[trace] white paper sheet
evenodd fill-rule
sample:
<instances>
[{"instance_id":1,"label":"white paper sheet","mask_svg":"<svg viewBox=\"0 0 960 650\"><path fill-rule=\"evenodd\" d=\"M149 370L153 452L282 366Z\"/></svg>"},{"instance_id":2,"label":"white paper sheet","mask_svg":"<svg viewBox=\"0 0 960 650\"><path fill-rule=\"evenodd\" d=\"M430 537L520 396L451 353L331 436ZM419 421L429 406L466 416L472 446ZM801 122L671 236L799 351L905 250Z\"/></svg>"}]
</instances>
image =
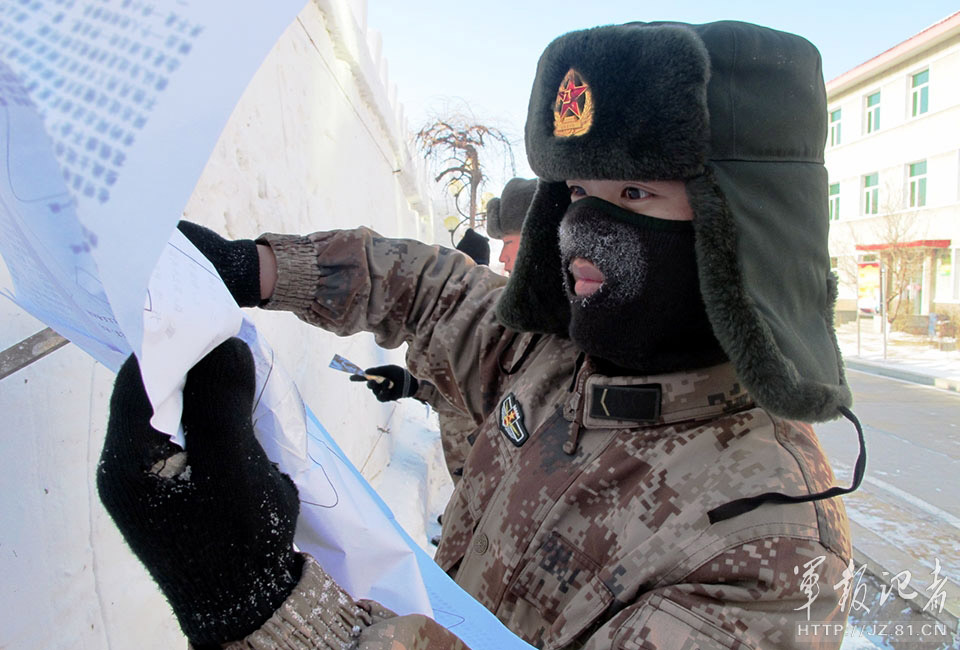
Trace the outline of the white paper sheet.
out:
<instances>
[{"instance_id":1,"label":"white paper sheet","mask_svg":"<svg viewBox=\"0 0 960 650\"><path fill-rule=\"evenodd\" d=\"M302 2L287 3L288 16L281 24L272 14L281 7L241 10L225 2L206 3L193 15L184 1L131 2L73 4L72 9L50 14L38 3L16 11L0 4L0 143L0 250L13 284L0 290L23 308L48 323L114 371L133 350L139 358L145 385L155 411L152 424L184 444L179 425L185 374L206 353L241 329L242 313L208 260L174 227L181 210L245 82L260 62L247 52L259 41L261 58L283 26L293 20ZM192 45L220 34L218 58L227 71L214 74L206 65L183 75L198 80L208 71L198 95L217 94L218 121L190 126L204 131L192 134L176 154L139 134L126 146L115 176L99 175L109 193L84 196L87 180L78 183L82 169L93 180L92 162L70 156L73 135L87 128L97 131L97 123L87 124L84 112L58 113L58 97L46 96L48 115L32 99L45 91L44 68L27 55L28 29L40 38L58 24L65 33L85 35L87 26L119 15L128 17L126 52L134 50L133 41L153 42L157 15L175 15L189 26L214 15L232 15L226 24L206 25ZM349 592L362 599L382 592L393 596L383 603L398 611L432 613L414 553L382 516L368 517L368 489L352 475L346 483L319 462L309 460L305 409L297 391L249 320L241 333L254 352L258 370L256 431L269 456L294 478L306 503L300 527L303 550L329 559L328 569ZM159 123L189 123L197 111L173 94L155 98L152 115ZM225 32L244 10L249 30L266 24L254 39L223 41ZM160 185L165 199L144 203L139 189ZM98 75L86 84L96 98L113 77ZM107 37L90 32L76 54ZM150 20L138 27L135 14L150 9ZM193 177L168 175L172 169L195 169ZM65 84L60 101L73 101ZM316 457L330 464L322 446ZM19 27L14 33L8 28L11 16ZM128 216L112 223L109 214ZM308 514L314 502L324 509ZM176 204L169 199L181 188Z\"/></svg>"},{"instance_id":2,"label":"white paper sheet","mask_svg":"<svg viewBox=\"0 0 960 650\"><path fill-rule=\"evenodd\" d=\"M0 291L115 371L133 349L140 357L148 392L159 414L158 428L172 429L179 416L179 391L186 369L240 327L240 336L251 345L257 364L256 432L269 457L296 480L302 501L296 544L313 555L356 598L374 598L399 613L432 613L475 650L530 647L504 628L494 616L453 583L404 533L381 500L350 464L316 418L305 408L293 383L273 359L272 351L235 304L197 251L173 228L238 96L278 34L302 8L303 0L240 4L223 0L118 0L114 2L67 2L0 3L0 251L13 283Z\"/></svg>"},{"instance_id":3,"label":"white paper sheet","mask_svg":"<svg viewBox=\"0 0 960 650\"><path fill-rule=\"evenodd\" d=\"M219 0L128 0L105 2L64 1L0 3L0 56L22 80L46 125L62 175L54 185L66 184L77 204L81 238L75 245L86 247L99 267L103 290L113 306L116 320L131 341L139 341L142 324L140 303L152 269L132 261L157 259L238 97L271 46L304 6L304 0L274 0L268 3Z\"/></svg>"},{"instance_id":4,"label":"white paper sheet","mask_svg":"<svg viewBox=\"0 0 960 650\"><path fill-rule=\"evenodd\" d=\"M131 348L111 309L84 231L76 215L76 201L66 186L53 152L54 145L19 76L0 60L0 136L3 147L0 151L0 250L14 285L0 290L27 310L82 347L96 359L108 367L116 369L129 354Z\"/></svg>"},{"instance_id":5,"label":"white paper sheet","mask_svg":"<svg viewBox=\"0 0 960 650\"><path fill-rule=\"evenodd\" d=\"M183 433L179 425L182 412L182 393L187 371L217 345L239 332L243 314L212 265L179 230L175 230L163 250L151 276L143 309L143 335L140 359L144 385L155 410L150 423L159 431L173 435L176 442L183 446Z\"/></svg>"}]
</instances>

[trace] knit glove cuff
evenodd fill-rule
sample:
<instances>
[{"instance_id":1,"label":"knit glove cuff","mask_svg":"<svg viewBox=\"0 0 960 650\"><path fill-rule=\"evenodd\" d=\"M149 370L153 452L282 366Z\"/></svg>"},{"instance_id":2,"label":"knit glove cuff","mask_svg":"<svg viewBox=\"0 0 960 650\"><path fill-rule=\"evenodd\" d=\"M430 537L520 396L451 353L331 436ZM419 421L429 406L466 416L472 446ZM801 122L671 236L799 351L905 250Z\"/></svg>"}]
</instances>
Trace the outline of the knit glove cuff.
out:
<instances>
[{"instance_id":1,"label":"knit glove cuff","mask_svg":"<svg viewBox=\"0 0 960 650\"><path fill-rule=\"evenodd\" d=\"M341 588L320 566L311 556L303 555L304 564L301 579L289 596L270 618L258 629L243 639L224 645L225 650L312 650L319 648L347 648L354 647L363 629L381 620L395 616L392 612L381 607L362 606Z\"/></svg>"},{"instance_id":2,"label":"knit glove cuff","mask_svg":"<svg viewBox=\"0 0 960 650\"><path fill-rule=\"evenodd\" d=\"M230 240L224 238L214 231L194 223L182 220L177 227L210 261L216 269L224 283L240 307L255 307L261 304L259 256L256 243L252 239Z\"/></svg>"}]
</instances>

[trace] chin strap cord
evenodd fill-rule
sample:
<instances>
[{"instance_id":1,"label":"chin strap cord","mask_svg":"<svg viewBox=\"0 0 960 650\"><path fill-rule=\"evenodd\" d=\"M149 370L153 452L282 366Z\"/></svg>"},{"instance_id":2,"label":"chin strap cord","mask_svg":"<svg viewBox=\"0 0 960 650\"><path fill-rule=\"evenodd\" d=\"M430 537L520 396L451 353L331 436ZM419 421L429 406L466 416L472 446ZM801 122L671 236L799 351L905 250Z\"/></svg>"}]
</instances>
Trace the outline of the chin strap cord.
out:
<instances>
[{"instance_id":1,"label":"chin strap cord","mask_svg":"<svg viewBox=\"0 0 960 650\"><path fill-rule=\"evenodd\" d=\"M854 468L852 485L848 488L834 486L824 491L813 494L798 496L793 496L775 492L770 492L755 496L738 499L720 506L711 510L707 513L710 524L717 523L751 511L765 503L800 503L820 500L851 493L859 487L864 475L866 463L866 453L864 436L861 424L853 413L847 408L840 405L839 410L841 414L854 424L857 431L859 442L859 454Z\"/></svg>"}]
</instances>

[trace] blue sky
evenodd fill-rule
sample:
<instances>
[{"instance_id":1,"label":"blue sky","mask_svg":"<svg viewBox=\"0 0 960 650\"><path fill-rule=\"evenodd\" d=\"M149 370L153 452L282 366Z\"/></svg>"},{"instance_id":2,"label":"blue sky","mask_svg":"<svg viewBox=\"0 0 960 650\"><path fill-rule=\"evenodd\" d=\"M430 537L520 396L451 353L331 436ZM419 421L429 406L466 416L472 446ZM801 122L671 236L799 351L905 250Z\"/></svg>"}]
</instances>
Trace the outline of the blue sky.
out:
<instances>
[{"instance_id":1,"label":"blue sky","mask_svg":"<svg viewBox=\"0 0 960 650\"><path fill-rule=\"evenodd\" d=\"M368 0L368 27L382 33L383 51L412 131L423 125L432 113L462 100L483 123L499 127L518 142L514 147L519 175L531 176L522 148L522 133L529 93L539 56L547 44L562 33L591 26L639 20L673 20L695 23L726 19L742 20L800 34L820 48L827 82L960 9L957 0L946 0L849 2L849 0L788 2L772 0L663 0L659 1L593 0L584 2L529 0L466 0L461 2L416 0ZM509 178L509 171L494 165L490 190L498 194L498 187Z\"/></svg>"}]
</instances>

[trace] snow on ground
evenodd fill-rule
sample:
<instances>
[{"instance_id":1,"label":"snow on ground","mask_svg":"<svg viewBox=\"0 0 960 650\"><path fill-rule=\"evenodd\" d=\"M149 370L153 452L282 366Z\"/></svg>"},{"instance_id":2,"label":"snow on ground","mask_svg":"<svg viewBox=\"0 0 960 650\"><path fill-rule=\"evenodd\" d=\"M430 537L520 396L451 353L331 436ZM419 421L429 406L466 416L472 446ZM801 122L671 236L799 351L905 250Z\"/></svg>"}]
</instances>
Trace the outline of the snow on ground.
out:
<instances>
[{"instance_id":1,"label":"snow on ground","mask_svg":"<svg viewBox=\"0 0 960 650\"><path fill-rule=\"evenodd\" d=\"M838 342L844 358L855 359L877 363L887 363L926 374L960 380L960 348L956 339L950 338L941 339L895 331L888 332L885 350L879 321L872 318L864 318L858 324L855 320L837 327Z\"/></svg>"},{"instance_id":2,"label":"snow on ground","mask_svg":"<svg viewBox=\"0 0 960 650\"><path fill-rule=\"evenodd\" d=\"M413 399L404 399L396 402L395 410L381 430L378 444L389 444L391 451L389 463L383 470L366 478L389 506L399 522L418 545L432 557L436 549L429 540L441 533L438 519L453 491L453 485L444 461L436 411Z\"/></svg>"}]
</instances>

